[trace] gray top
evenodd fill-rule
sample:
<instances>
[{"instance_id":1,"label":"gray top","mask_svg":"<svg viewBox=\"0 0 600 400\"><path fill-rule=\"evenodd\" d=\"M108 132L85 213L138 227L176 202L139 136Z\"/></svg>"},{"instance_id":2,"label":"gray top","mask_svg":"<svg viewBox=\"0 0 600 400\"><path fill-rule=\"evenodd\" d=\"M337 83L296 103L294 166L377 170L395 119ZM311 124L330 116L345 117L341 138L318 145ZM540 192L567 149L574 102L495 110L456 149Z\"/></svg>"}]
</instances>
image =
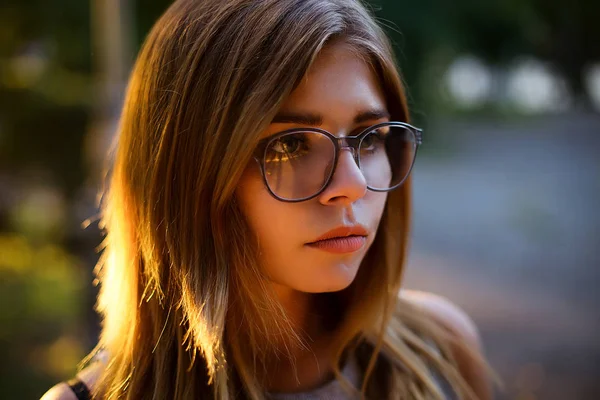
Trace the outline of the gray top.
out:
<instances>
[{"instance_id":1,"label":"gray top","mask_svg":"<svg viewBox=\"0 0 600 400\"><path fill-rule=\"evenodd\" d=\"M287 393L270 393L267 397L271 400L350 400L359 399L359 396L352 396L344 389L339 381L335 379L309 392ZM361 373L357 362L355 358L351 357L341 371L343 376L351 382L354 387L359 387L361 383ZM442 377L433 370L432 375L444 396L446 400L454 400L456 397L449 383Z\"/></svg>"},{"instance_id":2,"label":"gray top","mask_svg":"<svg viewBox=\"0 0 600 400\"><path fill-rule=\"evenodd\" d=\"M333 379L333 380L309 392L287 393L270 393L267 397L271 400L324 400L359 399L360 397L356 396L352 396L345 390L337 379ZM351 357L345 365L341 372L344 377L349 380L354 387L358 387L360 384L360 369L354 357Z\"/></svg>"}]
</instances>

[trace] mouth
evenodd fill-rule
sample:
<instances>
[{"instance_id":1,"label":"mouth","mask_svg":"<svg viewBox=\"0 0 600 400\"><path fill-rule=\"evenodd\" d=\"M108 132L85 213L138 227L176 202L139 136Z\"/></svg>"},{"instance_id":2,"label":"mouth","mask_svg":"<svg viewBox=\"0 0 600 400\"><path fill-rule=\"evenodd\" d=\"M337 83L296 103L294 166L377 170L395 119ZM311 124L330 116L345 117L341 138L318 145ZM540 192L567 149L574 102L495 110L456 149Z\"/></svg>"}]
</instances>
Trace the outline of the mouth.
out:
<instances>
[{"instance_id":1,"label":"mouth","mask_svg":"<svg viewBox=\"0 0 600 400\"><path fill-rule=\"evenodd\" d=\"M333 253L351 253L359 250L366 244L368 232L362 225L355 225L353 226L342 226L329 231L321 236L316 240L305 244L309 247Z\"/></svg>"}]
</instances>

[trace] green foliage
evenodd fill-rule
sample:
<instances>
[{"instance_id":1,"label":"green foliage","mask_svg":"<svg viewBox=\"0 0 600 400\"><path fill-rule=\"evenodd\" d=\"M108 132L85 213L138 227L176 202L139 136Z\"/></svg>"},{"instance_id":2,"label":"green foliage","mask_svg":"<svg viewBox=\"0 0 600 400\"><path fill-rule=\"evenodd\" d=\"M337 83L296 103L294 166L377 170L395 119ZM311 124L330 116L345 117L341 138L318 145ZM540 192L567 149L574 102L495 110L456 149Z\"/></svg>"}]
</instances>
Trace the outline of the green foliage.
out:
<instances>
[{"instance_id":1,"label":"green foliage","mask_svg":"<svg viewBox=\"0 0 600 400\"><path fill-rule=\"evenodd\" d=\"M89 4L79 0L63 0L59 6L54 2L39 0L18 1L18 0L3 1L0 11L0 170L25 169L32 167L45 169L55 176L64 189L72 190L79 185L84 175L80 156L82 142L90 114L90 107L93 103L91 70Z\"/></svg>"},{"instance_id":2,"label":"green foliage","mask_svg":"<svg viewBox=\"0 0 600 400\"><path fill-rule=\"evenodd\" d=\"M83 313L81 300L83 296L85 278L78 261L58 246L51 244L35 245L23 237L16 235L0 235L0 356L4 361L0 368L0 387L8 393L19 393L21 398L34 398L58 380L74 373L77 364L84 355L84 347L80 336L75 333L81 331L80 322ZM72 332L68 336L64 332Z\"/></svg>"},{"instance_id":3,"label":"green foliage","mask_svg":"<svg viewBox=\"0 0 600 400\"><path fill-rule=\"evenodd\" d=\"M506 63L515 57L527 54L549 61L563 73L576 96L582 96L585 103L587 95L582 81L582 71L590 61L600 60L600 24L595 23L600 11L600 2L588 0L575 0L567 3L556 0L457 0L453 1L429 0L402 2L394 0L372 0L371 3L381 21L385 24L397 50L400 66L408 85L411 105L417 119L421 118L436 105L437 91L431 91L431 82L439 77L439 71L446 67L457 54L471 53L492 64Z\"/></svg>"}]
</instances>

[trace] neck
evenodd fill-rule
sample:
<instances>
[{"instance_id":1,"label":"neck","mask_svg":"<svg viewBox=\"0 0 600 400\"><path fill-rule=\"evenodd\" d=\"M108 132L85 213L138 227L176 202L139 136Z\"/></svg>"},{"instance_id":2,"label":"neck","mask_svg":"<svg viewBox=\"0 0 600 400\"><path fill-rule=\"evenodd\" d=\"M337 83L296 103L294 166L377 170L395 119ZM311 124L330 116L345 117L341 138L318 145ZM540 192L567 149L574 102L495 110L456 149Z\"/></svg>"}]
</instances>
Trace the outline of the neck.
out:
<instances>
[{"instance_id":1,"label":"neck","mask_svg":"<svg viewBox=\"0 0 600 400\"><path fill-rule=\"evenodd\" d=\"M318 299L316 294L300 292L289 288L275 285L275 293L279 301L283 307L294 328L303 335L303 339L311 340L321 335L323 330L322 317L317 303Z\"/></svg>"},{"instance_id":2,"label":"neck","mask_svg":"<svg viewBox=\"0 0 600 400\"><path fill-rule=\"evenodd\" d=\"M271 392L295 392L309 390L319 386L333 378L331 360L331 346L333 342L333 335L323 324L323 307L317 307L321 295L299 292L286 287L276 286L275 291L293 326L298 331L307 347L282 348L281 354L288 354L292 357L275 357L269 361L265 372L267 377L264 381L266 389Z\"/></svg>"}]
</instances>

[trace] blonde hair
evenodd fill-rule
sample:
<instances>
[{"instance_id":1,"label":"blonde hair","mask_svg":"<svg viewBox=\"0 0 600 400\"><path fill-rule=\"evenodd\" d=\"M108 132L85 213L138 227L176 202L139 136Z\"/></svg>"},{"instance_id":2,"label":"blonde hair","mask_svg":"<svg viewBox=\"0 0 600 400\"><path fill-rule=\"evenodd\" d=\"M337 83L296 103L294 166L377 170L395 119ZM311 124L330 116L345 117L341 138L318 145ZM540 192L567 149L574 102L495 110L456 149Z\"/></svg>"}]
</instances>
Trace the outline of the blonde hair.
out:
<instances>
[{"instance_id":1,"label":"blonde hair","mask_svg":"<svg viewBox=\"0 0 600 400\"><path fill-rule=\"evenodd\" d=\"M235 200L235 186L251 157L261 131L268 125L284 99L293 91L322 48L337 39L349 45L368 62L379 77L392 119L407 122L409 118L402 86L388 41L367 10L356 0L178 0L165 12L147 37L131 75L121 119L111 174L102 202L106 236L97 274L101 286L97 307L104 320L98 349L106 349L110 358L95 392L96 397L138 399L230 398L264 398L259 369L282 341L288 346L303 345L280 304L261 278L257 242ZM320 295L344 311L336 322L335 374L349 390L353 390L338 369L346 355L354 352L364 372L363 395L372 398L443 398L428 368L437 368L461 396L473 395L456 370L441 329L417 309L398 299L408 239L410 182L390 194L377 235L352 285L341 292ZM433 340L441 351L437 352L424 339Z\"/></svg>"}]
</instances>

